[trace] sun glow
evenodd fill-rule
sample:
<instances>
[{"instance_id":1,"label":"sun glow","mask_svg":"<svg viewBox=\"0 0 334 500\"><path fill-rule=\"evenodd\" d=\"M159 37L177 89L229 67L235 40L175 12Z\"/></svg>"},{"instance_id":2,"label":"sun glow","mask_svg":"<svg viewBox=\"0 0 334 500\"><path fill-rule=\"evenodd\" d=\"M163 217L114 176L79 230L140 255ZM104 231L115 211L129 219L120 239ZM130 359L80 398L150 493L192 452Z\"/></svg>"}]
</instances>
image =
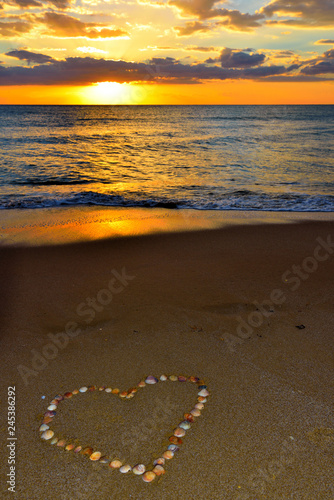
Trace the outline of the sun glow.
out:
<instances>
[{"instance_id":1,"label":"sun glow","mask_svg":"<svg viewBox=\"0 0 334 500\"><path fill-rule=\"evenodd\" d=\"M90 87L86 87L84 91L84 99L87 104L136 104L140 103L144 100L145 96L140 86L123 83L104 81L106 82L98 82Z\"/></svg>"}]
</instances>

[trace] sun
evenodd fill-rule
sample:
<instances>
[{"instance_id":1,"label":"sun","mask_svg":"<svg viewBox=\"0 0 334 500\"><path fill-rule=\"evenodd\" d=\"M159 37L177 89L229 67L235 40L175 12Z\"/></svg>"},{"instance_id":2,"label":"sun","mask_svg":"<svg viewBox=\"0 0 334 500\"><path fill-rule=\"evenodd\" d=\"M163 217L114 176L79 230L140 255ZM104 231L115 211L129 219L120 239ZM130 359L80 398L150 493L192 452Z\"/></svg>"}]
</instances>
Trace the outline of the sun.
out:
<instances>
[{"instance_id":1,"label":"sun","mask_svg":"<svg viewBox=\"0 0 334 500\"><path fill-rule=\"evenodd\" d=\"M84 89L84 99L87 104L136 104L143 100L144 95L141 95L140 86L123 83L105 81L103 82L98 82Z\"/></svg>"}]
</instances>

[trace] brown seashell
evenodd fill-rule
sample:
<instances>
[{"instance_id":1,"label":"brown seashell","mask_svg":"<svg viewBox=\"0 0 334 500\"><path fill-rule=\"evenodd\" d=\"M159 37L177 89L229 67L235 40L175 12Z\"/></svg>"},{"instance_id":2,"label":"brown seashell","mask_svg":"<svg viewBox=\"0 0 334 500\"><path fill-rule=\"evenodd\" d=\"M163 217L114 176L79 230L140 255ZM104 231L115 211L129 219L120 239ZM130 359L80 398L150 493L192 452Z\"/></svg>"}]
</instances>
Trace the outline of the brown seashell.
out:
<instances>
[{"instance_id":1,"label":"brown seashell","mask_svg":"<svg viewBox=\"0 0 334 500\"><path fill-rule=\"evenodd\" d=\"M101 391L105 390L106 386L101 386L97 389L100 391Z\"/></svg>"},{"instance_id":2,"label":"brown seashell","mask_svg":"<svg viewBox=\"0 0 334 500\"><path fill-rule=\"evenodd\" d=\"M193 383L198 383L199 379L199 378L194 376L190 376L188 380Z\"/></svg>"},{"instance_id":3,"label":"brown seashell","mask_svg":"<svg viewBox=\"0 0 334 500\"><path fill-rule=\"evenodd\" d=\"M65 448L66 451L70 451L74 449L75 445L73 444L68 444Z\"/></svg>"},{"instance_id":4,"label":"brown seashell","mask_svg":"<svg viewBox=\"0 0 334 500\"><path fill-rule=\"evenodd\" d=\"M192 409L190 413L195 417L197 417L201 415L201 414L200 410L199 410L195 408L193 409Z\"/></svg>"},{"instance_id":5,"label":"brown seashell","mask_svg":"<svg viewBox=\"0 0 334 500\"><path fill-rule=\"evenodd\" d=\"M174 436L178 437L182 437L185 436L186 432L183 428L179 428L179 427L174 430Z\"/></svg>"},{"instance_id":6,"label":"brown seashell","mask_svg":"<svg viewBox=\"0 0 334 500\"><path fill-rule=\"evenodd\" d=\"M97 452L92 453L89 458L91 459L89 460L96 461L100 460L101 456L101 453L99 451L95 451Z\"/></svg>"},{"instance_id":7,"label":"brown seashell","mask_svg":"<svg viewBox=\"0 0 334 500\"><path fill-rule=\"evenodd\" d=\"M66 445L66 441L65 439L61 439L57 442L57 446L60 447L64 447Z\"/></svg>"},{"instance_id":8,"label":"brown seashell","mask_svg":"<svg viewBox=\"0 0 334 500\"><path fill-rule=\"evenodd\" d=\"M119 396L122 398L126 398L128 394L128 392L126 391L121 391L123 392L119 393Z\"/></svg>"},{"instance_id":9,"label":"brown seashell","mask_svg":"<svg viewBox=\"0 0 334 500\"><path fill-rule=\"evenodd\" d=\"M178 381L182 382L186 382L187 381L187 377L183 376L178 376Z\"/></svg>"},{"instance_id":10,"label":"brown seashell","mask_svg":"<svg viewBox=\"0 0 334 500\"><path fill-rule=\"evenodd\" d=\"M120 460L116 459L112 461L111 461L109 465L112 468L120 468L122 466L122 462Z\"/></svg>"},{"instance_id":11,"label":"brown seashell","mask_svg":"<svg viewBox=\"0 0 334 500\"><path fill-rule=\"evenodd\" d=\"M150 482L154 480L156 476L156 474L152 471L149 471L145 472L142 476L143 480L146 482Z\"/></svg>"},{"instance_id":12,"label":"brown seashell","mask_svg":"<svg viewBox=\"0 0 334 500\"><path fill-rule=\"evenodd\" d=\"M61 395L57 395L54 399L58 401L58 402L63 400L65 398Z\"/></svg>"},{"instance_id":13,"label":"brown seashell","mask_svg":"<svg viewBox=\"0 0 334 500\"><path fill-rule=\"evenodd\" d=\"M173 444L179 445L183 443L182 439L175 436L171 436L170 438L169 436L169 441Z\"/></svg>"},{"instance_id":14,"label":"brown seashell","mask_svg":"<svg viewBox=\"0 0 334 500\"><path fill-rule=\"evenodd\" d=\"M127 395L126 398L126 399L130 399L134 397L136 395L133 393L131 393Z\"/></svg>"},{"instance_id":15,"label":"brown seashell","mask_svg":"<svg viewBox=\"0 0 334 500\"><path fill-rule=\"evenodd\" d=\"M89 386L88 389L91 393L92 392L96 390L96 386Z\"/></svg>"},{"instance_id":16,"label":"brown seashell","mask_svg":"<svg viewBox=\"0 0 334 500\"><path fill-rule=\"evenodd\" d=\"M86 447L86 448L82 450L82 454L84 455L88 455L89 456L93 453L93 449L90 447Z\"/></svg>"},{"instance_id":17,"label":"brown seashell","mask_svg":"<svg viewBox=\"0 0 334 500\"><path fill-rule=\"evenodd\" d=\"M155 460L154 460L153 464L154 466L157 465L164 465L165 463L165 458L161 457L162 458L159 458Z\"/></svg>"},{"instance_id":18,"label":"brown seashell","mask_svg":"<svg viewBox=\"0 0 334 500\"><path fill-rule=\"evenodd\" d=\"M44 418L42 423L44 424L47 424L53 421L53 418L49 416L45 417Z\"/></svg>"},{"instance_id":19,"label":"brown seashell","mask_svg":"<svg viewBox=\"0 0 334 500\"><path fill-rule=\"evenodd\" d=\"M198 402L203 403L207 401L208 400L204 397L202 396L200 396L197 398Z\"/></svg>"},{"instance_id":20,"label":"brown seashell","mask_svg":"<svg viewBox=\"0 0 334 500\"><path fill-rule=\"evenodd\" d=\"M163 453L163 458L167 459L168 460L172 459L174 456L174 452L170 450L168 450Z\"/></svg>"},{"instance_id":21,"label":"brown seashell","mask_svg":"<svg viewBox=\"0 0 334 500\"><path fill-rule=\"evenodd\" d=\"M59 400L53 399L50 403L50 405L56 405L56 407L59 403Z\"/></svg>"},{"instance_id":22,"label":"brown seashell","mask_svg":"<svg viewBox=\"0 0 334 500\"><path fill-rule=\"evenodd\" d=\"M151 471L157 475L155 476L159 476L165 474L165 470L162 465L157 464L153 469L153 471Z\"/></svg>"},{"instance_id":23,"label":"brown seashell","mask_svg":"<svg viewBox=\"0 0 334 500\"><path fill-rule=\"evenodd\" d=\"M205 381L202 380L198 380L197 383L199 385L205 385Z\"/></svg>"},{"instance_id":24,"label":"brown seashell","mask_svg":"<svg viewBox=\"0 0 334 500\"><path fill-rule=\"evenodd\" d=\"M189 421L190 422L194 422L194 416L190 413L185 413L184 416L185 420Z\"/></svg>"},{"instance_id":25,"label":"brown seashell","mask_svg":"<svg viewBox=\"0 0 334 500\"><path fill-rule=\"evenodd\" d=\"M115 394L119 394L120 390L117 388L113 389L112 388L112 393Z\"/></svg>"},{"instance_id":26,"label":"brown seashell","mask_svg":"<svg viewBox=\"0 0 334 500\"><path fill-rule=\"evenodd\" d=\"M101 463L106 464L108 463L109 465L110 459L110 458L106 456L102 456L99 461Z\"/></svg>"},{"instance_id":27,"label":"brown seashell","mask_svg":"<svg viewBox=\"0 0 334 500\"><path fill-rule=\"evenodd\" d=\"M79 390L76 389L72 391L72 394L75 395L79 393Z\"/></svg>"},{"instance_id":28,"label":"brown seashell","mask_svg":"<svg viewBox=\"0 0 334 500\"><path fill-rule=\"evenodd\" d=\"M78 453L82 450L82 446L78 445L80 446L78 446L74 449L74 453Z\"/></svg>"},{"instance_id":29,"label":"brown seashell","mask_svg":"<svg viewBox=\"0 0 334 500\"><path fill-rule=\"evenodd\" d=\"M44 417L49 417L53 418L56 414L56 412L52 410L50 411L48 411L44 413Z\"/></svg>"},{"instance_id":30,"label":"brown seashell","mask_svg":"<svg viewBox=\"0 0 334 500\"><path fill-rule=\"evenodd\" d=\"M146 385L145 381L142 381L138 383L138 387L140 387L141 388L146 386Z\"/></svg>"},{"instance_id":31,"label":"brown seashell","mask_svg":"<svg viewBox=\"0 0 334 500\"><path fill-rule=\"evenodd\" d=\"M68 399L72 397L73 396L72 392L67 392L64 394L64 398Z\"/></svg>"},{"instance_id":32,"label":"brown seashell","mask_svg":"<svg viewBox=\"0 0 334 500\"><path fill-rule=\"evenodd\" d=\"M130 393L136 393L138 390L138 388L134 387L132 388L131 388L127 391Z\"/></svg>"}]
</instances>

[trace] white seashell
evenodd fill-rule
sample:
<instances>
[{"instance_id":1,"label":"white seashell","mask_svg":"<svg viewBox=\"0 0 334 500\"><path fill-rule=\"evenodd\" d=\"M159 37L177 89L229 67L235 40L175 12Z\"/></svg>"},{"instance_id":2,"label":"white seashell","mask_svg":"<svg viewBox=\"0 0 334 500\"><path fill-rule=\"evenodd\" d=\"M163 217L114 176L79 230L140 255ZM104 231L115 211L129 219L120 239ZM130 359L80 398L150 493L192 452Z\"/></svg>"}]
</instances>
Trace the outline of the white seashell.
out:
<instances>
[{"instance_id":1,"label":"white seashell","mask_svg":"<svg viewBox=\"0 0 334 500\"><path fill-rule=\"evenodd\" d=\"M143 474L146 470L146 469L145 465L141 464L139 464L135 466L132 470L135 475L139 475Z\"/></svg>"},{"instance_id":2,"label":"white seashell","mask_svg":"<svg viewBox=\"0 0 334 500\"><path fill-rule=\"evenodd\" d=\"M179 426L181 428L187 430L191 428L191 426L190 422L186 421L184 421L180 423Z\"/></svg>"},{"instance_id":3,"label":"white seashell","mask_svg":"<svg viewBox=\"0 0 334 500\"><path fill-rule=\"evenodd\" d=\"M43 432L41 436L42 439L47 440L51 439L54 435L54 432L51 430L47 430Z\"/></svg>"},{"instance_id":4,"label":"white seashell","mask_svg":"<svg viewBox=\"0 0 334 500\"><path fill-rule=\"evenodd\" d=\"M111 393L112 389L108 387L108 388L105 389L105 392L110 393Z\"/></svg>"},{"instance_id":5,"label":"white seashell","mask_svg":"<svg viewBox=\"0 0 334 500\"><path fill-rule=\"evenodd\" d=\"M196 417L200 416L201 414L200 410L199 410L195 408L189 412L191 413L191 414Z\"/></svg>"},{"instance_id":6,"label":"white seashell","mask_svg":"<svg viewBox=\"0 0 334 500\"><path fill-rule=\"evenodd\" d=\"M116 460L111 461L109 465L112 468L120 468L122 466L122 462L116 459Z\"/></svg>"},{"instance_id":7,"label":"white seashell","mask_svg":"<svg viewBox=\"0 0 334 500\"><path fill-rule=\"evenodd\" d=\"M156 384L158 381L158 379L151 375L150 375L146 378L145 383L148 384Z\"/></svg>"},{"instance_id":8,"label":"white seashell","mask_svg":"<svg viewBox=\"0 0 334 500\"><path fill-rule=\"evenodd\" d=\"M195 408L200 410L204 408L204 404L202 403L197 403L196 405L195 403Z\"/></svg>"},{"instance_id":9,"label":"white seashell","mask_svg":"<svg viewBox=\"0 0 334 500\"><path fill-rule=\"evenodd\" d=\"M43 432L49 429L49 426L45 424L42 424L39 429L40 432Z\"/></svg>"},{"instance_id":10,"label":"white seashell","mask_svg":"<svg viewBox=\"0 0 334 500\"><path fill-rule=\"evenodd\" d=\"M174 436L179 437L183 437L186 433L184 429L185 428L179 428L179 427L174 430Z\"/></svg>"},{"instance_id":11,"label":"white seashell","mask_svg":"<svg viewBox=\"0 0 334 500\"><path fill-rule=\"evenodd\" d=\"M131 471L132 470L131 466L127 464L128 465L122 465L124 466L120 467L119 471L122 473L127 473Z\"/></svg>"},{"instance_id":12,"label":"white seashell","mask_svg":"<svg viewBox=\"0 0 334 500\"><path fill-rule=\"evenodd\" d=\"M165 381L169 378L165 375L161 375L160 378L161 381Z\"/></svg>"},{"instance_id":13,"label":"white seashell","mask_svg":"<svg viewBox=\"0 0 334 500\"><path fill-rule=\"evenodd\" d=\"M202 389L198 394L198 396L200 396L204 397L209 396L209 391L208 393L207 389Z\"/></svg>"},{"instance_id":14,"label":"white seashell","mask_svg":"<svg viewBox=\"0 0 334 500\"><path fill-rule=\"evenodd\" d=\"M47 409L51 411L55 410L57 409L57 405L53 404L50 404Z\"/></svg>"},{"instance_id":15,"label":"white seashell","mask_svg":"<svg viewBox=\"0 0 334 500\"><path fill-rule=\"evenodd\" d=\"M180 448L176 445L172 444L168 446L168 450L172 451L174 453L178 451L179 449Z\"/></svg>"},{"instance_id":16,"label":"white seashell","mask_svg":"<svg viewBox=\"0 0 334 500\"><path fill-rule=\"evenodd\" d=\"M169 376L169 379L172 381L177 381L178 379L178 377L174 375L170 375L172 376Z\"/></svg>"},{"instance_id":17,"label":"white seashell","mask_svg":"<svg viewBox=\"0 0 334 500\"><path fill-rule=\"evenodd\" d=\"M82 387L78 390L82 393L83 393L87 391L88 389L88 388L84 386L85 387Z\"/></svg>"}]
</instances>

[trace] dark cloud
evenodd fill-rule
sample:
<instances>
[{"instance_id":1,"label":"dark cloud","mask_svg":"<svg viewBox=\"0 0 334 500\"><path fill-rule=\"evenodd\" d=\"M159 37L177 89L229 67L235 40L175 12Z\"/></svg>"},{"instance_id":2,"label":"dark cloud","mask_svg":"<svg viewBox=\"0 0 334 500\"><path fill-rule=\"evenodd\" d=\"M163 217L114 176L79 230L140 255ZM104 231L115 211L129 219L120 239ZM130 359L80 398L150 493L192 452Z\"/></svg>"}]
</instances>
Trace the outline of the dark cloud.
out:
<instances>
[{"instance_id":1,"label":"dark cloud","mask_svg":"<svg viewBox=\"0 0 334 500\"><path fill-rule=\"evenodd\" d=\"M83 22L76 18L65 14L60 14L53 12L46 12L39 20L47 27L49 35L57 37L85 37L90 39L103 38L114 38L128 35L128 33L121 29L112 29L106 28L104 24L98 23L89 23Z\"/></svg>"},{"instance_id":2,"label":"dark cloud","mask_svg":"<svg viewBox=\"0 0 334 500\"><path fill-rule=\"evenodd\" d=\"M7 3L10 5L14 5L18 6L22 9L26 9L31 7L33 8L38 7L42 7L42 3L39 2L35 0L11 0L11 1Z\"/></svg>"},{"instance_id":3,"label":"dark cloud","mask_svg":"<svg viewBox=\"0 0 334 500\"><path fill-rule=\"evenodd\" d=\"M32 28L33 27L31 23L27 22L18 21L16 22L0 22L0 38L11 38L20 37L25 34L29 32Z\"/></svg>"},{"instance_id":4,"label":"dark cloud","mask_svg":"<svg viewBox=\"0 0 334 500\"><path fill-rule=\"evenodd\" d=\"M184 26L177 26L173 28L179 37L187 36L191 36L195 33L202 32L208 32L211 30L210 26L209 26L197 21L192 21L194 22L186 22Z\"/></svg>"},{"instance_id":5,"label":"dark cloud","mask_svg":"<svg viewBox=\"0 0 334 500\"><path fill-rule=\"evenodd\" d=\"M301 73L304 75L315 75L330 74L334 73L334 48L325 52L321 57L316 60L312 61L301 69Z\"/></svg>"},{"instance_id":6,"label":"dark cloud","mask_svg":"<svg viewBox=\"0 0 334 500\"><path fill-rule=\"evenodd\" d=\"M191 64L184 64L173 58L154 58L145 63L141 63L77 57L79 58L68 58L62 61L53 61L46 65L38 65L31 67L6 67L0 66L0 85L87 85L101 81L113 81L121 83L129 82L184 83L199 83L206 80L248 79L253 80L288 74L296 69L296 65L288 67L272 65L268 66L241 68L226 68L215 66L209 66L203 63Z\"/></svg>"},{"instance_id":7,"label":"dark cloud","mask_svg":"<svg viewBox=\"0 0 334 500\"><path fill-rule=\"evenodd\" d=\"M36 7L40 8L44 6L49 4L61 10L67 9L70 5L71 4L71 0L42 0L44 1L40 2L37 0L6 0L5 3L9 4L7 5L12 5L20 7L22 9L36 8Z\"/></svg>"},{"instance_id":8,"label":"dark cloud","mask_svg":"<svg viewBox=\"0 0 334 500\"><path fill-rule=\"evenodd\" d=\"M325 27L330 27L334 26L334 4L333 0L274 0L260 9L260 13L265 15L267 17L271 17L276 14L280 17L289 17L289 19L283 20L285 19L267 21L267 24L282 25L308 28ZM292 16L296 19L291 19Z\"/></svg>"},{"instance_id":9,"label":"dark cloud","mask_svg":"<svg viewBox=\"0 0 334 500\"><path fill-rule=\"evenodd\" d=\"M31 52L26 50L14 50L9 52L8 52L4 55L11 57L21 60L25 60L29 63L34 63L43 64L52 62L56 61L51 57L43 54Z\"/></svg>"},{"instance_id":10,"label":"dark cloud","mask_svg":"<svg viewBox=\"0 0 334 500\"><path fill-rule=\"evenodd\" d=\"M210 47L192 46L188 46L190 47L186 47L185 50L190 51L207 52L217 52L219 49L215 47L211 46Z\"/></svg>"},{"instance_id":11,"label":"dark cloud","mask_svg":"<svg viewBox=\"0 0 334 500\"><path fill-rule=\"evenodd\" d=\"M321 44L328 45L334 45L334 39L322 39L315 42L316 45L323 45Z\"/></svg>"},{"instance_id":12,"label":"dark cloud","mask_svg":"<svg viewBox=\"0 0 334 500\"><path fill-rule=\"evenodd\" d=\"M259 13L255 14L241 13L240 11L236 10L218 9L219 17L225 17L225 19L216 23L219 26L225 27L230 30L244 32L248 32L252 31L256 28L260 27L262 25L258 21L264 19L264 15Z\"/></svg>"},{"instance_id":13,"label":"dark cloud","mask_svg":"<svg viewBox=\"0 0 334 500\"><path fill-rule=\"evenodd\" d=\"M264 54L252 53L248 53L244 51L240 50L232 49L228 48L224 48L218 58L223 68L245 68L257 66L262 65L265 61L266 57Z\"/></svg>"}]
</instances>

